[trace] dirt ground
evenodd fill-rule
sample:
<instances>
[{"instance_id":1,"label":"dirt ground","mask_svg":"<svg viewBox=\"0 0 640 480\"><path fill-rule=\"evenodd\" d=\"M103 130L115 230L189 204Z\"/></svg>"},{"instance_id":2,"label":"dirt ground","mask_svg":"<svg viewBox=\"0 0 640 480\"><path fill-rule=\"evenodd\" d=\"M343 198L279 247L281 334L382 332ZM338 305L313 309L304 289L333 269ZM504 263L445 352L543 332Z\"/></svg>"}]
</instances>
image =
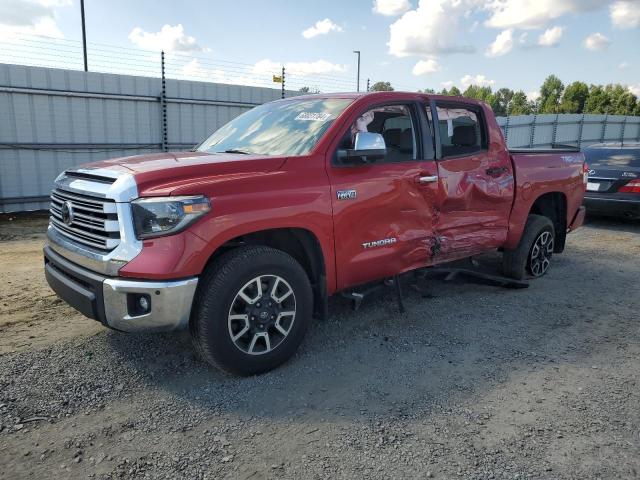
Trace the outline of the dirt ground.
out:
<instances>
[{"instance_id":1,"label":"dirt ground","mask_svg":"<svg viewBox=\"0 0 640 480\"><path fill-rule=\"evenodd\" d=\"M109 331L82 316L56 298L44 282L42 254L46 217L0 217L0 262L3 281L0 285L0 479L83 478L240 478L244 479L293 478L631 479L640 477L640 288L640 224L595 219L569 238L565 254L554 257L552 270L525 290L509 290L468 283L425 282L422 293L406 288L407 313L399 315L392 291L365 302L357 313L342 299L331 300L329 321L314 323L299 353L282 368L255 378L226 377L194 359L186 333L129 335ZM495 253L478 259L488 269L494 268L500 257Z\"/></svg>"}]
</instances>

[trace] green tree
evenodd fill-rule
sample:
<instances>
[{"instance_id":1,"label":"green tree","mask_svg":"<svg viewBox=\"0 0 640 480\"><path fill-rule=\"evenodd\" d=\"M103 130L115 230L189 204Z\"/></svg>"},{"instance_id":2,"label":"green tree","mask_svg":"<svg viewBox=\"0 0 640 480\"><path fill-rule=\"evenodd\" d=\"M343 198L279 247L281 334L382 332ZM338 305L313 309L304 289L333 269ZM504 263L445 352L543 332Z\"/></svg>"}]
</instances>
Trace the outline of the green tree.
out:
<instances>
[{"instance_id":1,"label":"green tree","mask_svg":"<svg viewBox=\"0 0 640 480\"><path fill-rule=\"evenodd\" d=\"M564 85L558 77L554 75L550 75L545 80L540 90L539 109L539 113L558 113L560 109L560 101L564 89Z\"/></svg>"},{"instance_id":2,"label":"green tree","mask_svg":"<svg viewBox=\"0 0 640 480\"><path fill-rule=\"evenodd\" d=\"M527 115L533 113L533 108L532 103L527 98L526 94L521 90L515 92L508 107L508 115Z\"/></svg>"},{"instance_id":3,"label":"green tree","mask_svg":"<svg viewBox=\"0 0 640 480\"><path fill-rule=\"evenodd\" d=\"M452 86L450 90L449 91L448 95L453 96L461 96L462 94L462 93L456 86Z\"/></svg>"},{"instance_id":4,"label":"green tree","mask_svg":"<svg viewBox=\"0 0 640 480\"><path fill-rule=\"evenodd\" d=\"M568 85L564 91L560 105L560 112L570 114L583 113L586 101L589 94L589 88L586 83L577 81Z\"/></svg>"},{"instance_id":5,"label":"green tree","mask_svg":"<svg viewBox=\"0 0 640 480\"><path fill-rule=\"evenodd\" d=\"M375 83L370 87L370 91L394 91L394 89L391 84L390 82L379 81Z\"/></svg>"},{"instance_id":6,"label":"green tree","mask_svg":"<svg viewBox=\"0 0 640 480\"><path fill-rule=\"evenodd\" d=\"M430 88L425 88L427 89L419 90L418 89L418 93L435 94L435 90Z\"/></svg>"},{"instance_id":7,"label":"green tree","mask_svg":"<svg viewBox=\"0 0 640 480\"><path fill-rule=\"evenodd\" d=\"M608 92L600 85L595 85L591 84L589 88L588 96L585 102L584 113L593 114L604 114L611 113L611 99Z\"/></svg>"},{"instance_id":8,"label":"green tree","mask_svg":"<svg viewBox=\"0 0 640 480\"><path fill-rule=\"evenodd\" d=\"M472 98L486 102L491 104L492 98L492 91L491 87L484 87L473 85L471 85L464 91L463 96L470 98Z\"/></svg>"},{"instance_id":9,"label":"green tree","mask_svg":"<svg viewBox=\"0 0 640 480\"><path fill-rule=\"evenodd\" d=\"M619 84L608 85L604 88L611 100L611 107L612 111L610 113L618 115L634 115L637 105L637 97L625 87Z\"/></svg>"},{"instance_id":10,"label":"green tree","mask_svg":"<svg viewBox=\"0 0 640 480\"><path fill-rule=\"evenodd\" d=\"M490 104L496 116L504 116L508 114L510 104L515 93L511 89L505 88L501 88L493 94Z\"/></svg>"}]
</instances>

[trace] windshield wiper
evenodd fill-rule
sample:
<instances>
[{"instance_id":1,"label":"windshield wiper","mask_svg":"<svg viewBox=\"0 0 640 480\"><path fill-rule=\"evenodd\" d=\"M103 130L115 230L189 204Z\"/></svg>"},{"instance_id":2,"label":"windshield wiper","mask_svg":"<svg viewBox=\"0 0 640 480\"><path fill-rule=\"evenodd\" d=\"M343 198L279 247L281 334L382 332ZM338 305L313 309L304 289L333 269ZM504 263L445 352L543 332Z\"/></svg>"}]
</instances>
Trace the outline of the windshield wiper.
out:
<instances>
[{"instance_id":1,"label":"windshield wiper","mask_svg":"<svg viewBox=\"0 0 640 480\"><path fill-rule=\"evenodd\" d=\"M250 155L253 153L238 149L228 149L221 152L215 152L218 153L228 153L237 154Z\"/></svg>"}]
</instances>

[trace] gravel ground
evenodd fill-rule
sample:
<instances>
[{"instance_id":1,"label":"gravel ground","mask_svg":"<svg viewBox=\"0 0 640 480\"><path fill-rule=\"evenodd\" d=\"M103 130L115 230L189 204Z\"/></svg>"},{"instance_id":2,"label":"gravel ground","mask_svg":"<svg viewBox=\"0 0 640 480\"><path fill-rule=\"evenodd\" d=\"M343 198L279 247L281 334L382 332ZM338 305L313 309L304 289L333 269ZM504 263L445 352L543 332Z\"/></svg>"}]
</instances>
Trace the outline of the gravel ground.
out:
<instances>
[{"instance_id":1,"label":"gravel ground","mask_svg":"<svg viewBox=\"0 0 640 480\"><path fill-rule=\"evenodd\" d=\"M299 354L279 370L254 378L229 378L195 360L186 334L129 335L108 331L57 300L43 280L41 252L45 219L32 217L0 218L0 261L5 278L0 291L0 478L190 478L293 478L623 479L640 477L640 335L638 310L640 262L640 224L596 220L570 237L565 254L555 257L551 272L525 290L509 290L467 283L424 282L422 294L406 288L407 313L399 314L391 292L365 302L357 313L342 299L332 299L330 320L314 324ZM499 257L495 253L478 259L488 269L494 268Z\"/></svg>"}]
</instances>

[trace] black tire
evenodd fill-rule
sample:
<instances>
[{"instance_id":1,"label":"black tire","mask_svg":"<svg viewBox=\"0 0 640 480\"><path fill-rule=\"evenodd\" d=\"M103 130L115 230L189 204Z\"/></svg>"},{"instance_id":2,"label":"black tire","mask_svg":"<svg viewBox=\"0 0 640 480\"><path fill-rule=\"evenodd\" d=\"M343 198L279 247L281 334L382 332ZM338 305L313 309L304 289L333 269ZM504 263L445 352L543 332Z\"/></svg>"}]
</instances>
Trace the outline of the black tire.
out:
<instances>
[{"instance_id":1,"label":"black tire","mask_svg":"<svg viewBox=\"0 0 640 480\"><path fill-rule=\"evenodd\" d=\"M290 358L301 344L311 319L313 298L310 282L304 270L296 260L285 252L265 246L245 246L227 252L209 266L202 276L196 295L190 323L191 335L197 354L208 363L228 373L246 376L258 374L274 369ZM277 291L291 291L282 302L271 301L271 292L279 299ZM254 304L244 301L250 289L255 290ZM250 329L234 341L233 337L246 328ZM246 317L240 320L231 320L230 317ZM263 321L263 311L268 313ZM280 332L289 329L285 335ZM279 320L274 323L274 316Z\"/></svg>"},{"instance_id":2,"label":"black tire","mask_svg":"<svg viewBox=\"0 0 640 480\"><path fill-rule=\"evenodd\" d=\"M547 217L533 214L528 217L520 242L514 250L504 250L503 255L503 272L505 276L519 280L524 279L527 273L534 277L539 277L544 275L548 271L549 265L553 251L553 244L555 237L555 232L553 222ZM539 264L532 256L536 242L541 240L541 236L545 238L550 238L551 242L550 247L551 252L544 251L545 259L548 260L545 268L532 268L532 263Z\"/></svg>"}]
</instances>

